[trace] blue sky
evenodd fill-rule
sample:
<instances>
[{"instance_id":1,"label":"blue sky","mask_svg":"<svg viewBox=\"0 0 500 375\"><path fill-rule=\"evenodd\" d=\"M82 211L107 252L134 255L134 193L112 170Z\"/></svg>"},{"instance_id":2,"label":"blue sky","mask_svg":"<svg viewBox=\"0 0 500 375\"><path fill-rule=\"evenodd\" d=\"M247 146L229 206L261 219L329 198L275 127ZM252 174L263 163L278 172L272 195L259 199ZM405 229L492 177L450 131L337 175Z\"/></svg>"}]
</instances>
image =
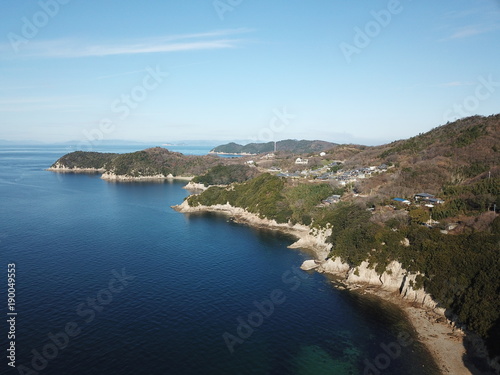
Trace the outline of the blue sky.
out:
<instances>
[{"instance_id":1,"label":"blue sky","mask_svg":"<svg viewBox=\"0 0 500 375\"><path fill-rule=\"evenodd\" d=\"M487 115L500 113L500 0L364 1L319 0L314 2L299 0L238 0L158 1L152 2L124 1L42 0L5 2L0 17L0 139L20 141L35 140L44 142L76 140L84 142L117 139L165 143L191 139L264 141L286 139L321 139L334 142L376 144L412 136L457 118L475 114Z\"/></svg>"}]
</instances>

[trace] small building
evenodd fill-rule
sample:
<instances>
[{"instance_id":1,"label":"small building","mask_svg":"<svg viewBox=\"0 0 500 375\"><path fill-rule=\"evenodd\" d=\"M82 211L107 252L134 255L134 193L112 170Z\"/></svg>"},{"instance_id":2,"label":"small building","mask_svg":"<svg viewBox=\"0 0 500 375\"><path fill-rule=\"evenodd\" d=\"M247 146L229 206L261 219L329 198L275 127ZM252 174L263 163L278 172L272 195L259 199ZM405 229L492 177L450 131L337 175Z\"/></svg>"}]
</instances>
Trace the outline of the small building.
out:
<instances>
[{"instance_id":1,"label":"small building","mask_svg":"<svg viewBox=\"0 0 500 375\"><path fill-rule=\"evenodd\" d=\"M444 202L444 200L437 198L429 198L428 201L432 204L443 204Z\"/></svg>"},{"instance_id":2,"label":"small building","mask_svg":"<svg viewBox=\"0 0 500 375\"><path fill-rule=\"evenodd\" d=\"M321 152L319 155L322 157L326 156L326 153L325 152Z\"/></svg>"},{"instance_id":3,"label":"small building","mask_svg":"<svg viewBox=\"0 0 500 375\"><path fill-rule=\"evenodd\" d=\"M433 195L428 193L419 193L414 196L415 201L422 201L432 205L437 204L443 204L444 202L444 200L437 198Z\"/></svg>"},{"instance_id":4,"label":"small building","mask_svg":"<svg viewBox=\"0 0 500 375\"><path fill-rule=\"evenodd\" d=\"M394 198L391 200L408 205L412 204L411 203L409 200L401 198Z\"/></svg>"},{"instance_id":5,"label":"small building","mask_svg":"<svg viewBox=\"0 0 500 375\"><path fill-rule=\"evenodd\" d=\"M261 157L261 159L273 159L275 158L275 154L273 153L269 153Z\"/></svg>"},{"instance_id":6,"label":"small building","mask_svg":"<svg viewBox=\"0 0 500 375\"><path fill-rule=\"evenodd\" d=\"M305 159L298 157L295 162L295 164L300 165L307 165L308 163L308 159Z\"/></svg>"},{"instance_id":7,"label":"small building","mask_svg":"<svg viewBox=\"0 0 500 375\"><path fill-rule=\"evenodd\" d=\"M322 203L325 205L329 205L334 204L339 202L341 197L340 195L332 195L326 198L327 199L322 200Z\"/></svg>"},{"instance_id":8,"label":"small building","mask_svg":"<svg viewBox=\"0 0 500 375\"><path fill-rule=\"evenodd\" d=\"M435 196L431 194L427 193L419 193L414 195L414 198L416 201L423 200L427 201L431 199L435 198Z\"/></svg>"}]
</instances>

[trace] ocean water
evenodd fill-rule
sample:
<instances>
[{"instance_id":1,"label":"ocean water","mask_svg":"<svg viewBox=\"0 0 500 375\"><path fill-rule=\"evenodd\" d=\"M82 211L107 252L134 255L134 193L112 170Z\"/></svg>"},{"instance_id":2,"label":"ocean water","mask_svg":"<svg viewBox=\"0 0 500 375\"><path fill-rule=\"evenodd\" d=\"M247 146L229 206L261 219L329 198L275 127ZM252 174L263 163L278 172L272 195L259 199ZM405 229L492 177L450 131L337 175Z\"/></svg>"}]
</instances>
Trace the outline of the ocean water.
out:
<instances>
[{"instance_id":1,"label":"ocean water","mask_svg":"<svg viewBox=\"0 0 500 375\"><path fill-rule=\"evenodd\" d=\"M10 146L0 148L0 266L2 323L0 333L2 354L10 348L7 338L7 265L15 262L16 282L15 369L8 366L9 359L2 355L0 373L15 374L36 370L37 374L118 374L122 375L161 374L397 374L438 375L436 366L399 310L377 299L335 289L326 277L297 269L309 255L286 248L294 240L281 234L231 223L226 217L208 214L182 215L169 207L179 203L188 195L181 182L141 183L111 183L101 180L98 175L58 174L43 170L69 150L58 146ZM137 146L101 146L98 151L122 152L138 150ZM203 154L209 150L202 147L177 149L181 152Z\"/></svg>"}]
</instances>

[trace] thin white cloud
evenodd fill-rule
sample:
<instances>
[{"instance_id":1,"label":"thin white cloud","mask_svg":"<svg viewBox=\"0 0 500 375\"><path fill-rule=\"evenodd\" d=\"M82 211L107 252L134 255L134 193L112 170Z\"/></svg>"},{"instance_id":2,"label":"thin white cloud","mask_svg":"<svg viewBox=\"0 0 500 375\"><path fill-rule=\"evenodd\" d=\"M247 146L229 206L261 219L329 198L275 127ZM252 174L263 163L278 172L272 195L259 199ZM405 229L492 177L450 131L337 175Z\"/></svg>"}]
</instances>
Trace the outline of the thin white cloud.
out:
<instances>
[{"instance_id":1,"label":"thin white cloud","mask_svg":"<svg viewBox=\"0 0 500 375\"><path fill-rule=\"evenodd\" d=\"M473 82L469 82L455 81L451 81L453 82L441 83L443 84L434 85L434 87L455 87L466 86L470 86L476 84Z\"/></svg>"},{"instance_id":2,"label":"thin white cloud","mask_svg":"<svg viewBox=\"0 0 500 375\"><path fill-rule=\"evenodd\" d=\"M447 41L456 39L460 39L474 36L491 32L500 29L500 25L481 26L475 25L469 25L454 30L451 35L447 37L440 40L441 41Z\"/></svg>"},{"instance_id":3,"label":"thin white cloud","mask_svg":"<svg viewBox=\"0 0 500 375\"><path fill-rule=\"evenodd\" d=\"M419 83L406 88L405 89L411 90L419 88L447 88L458 87L475 85L477 83L465 81L451 81L449 82L433 84L423 84Z\"/></svg>"},{"instance_id":4,"label":"thin white cloud","mask_svg":"<svg viewBox=\"0 0 500 375\"><path fill-rule=\"evenodd\" d=\"M146 71L146 69L139 69L141 70L137 70L126 72L109 75L100 76L95 79L99 80L104 79L117 77L122 76L130 75L138 73L141 73Z\"/></svg>"},{"instance_id":5,"label":"thin white cloud","mask_svg":"<svg viewBox=\"0 0 500 375\"><path fill-rule=\"evenodd\" d=\"M77 109L88 108L88 103L83 102L84 97L79 96L75 97L69 97L65 96L61 97L33 97L11 98L0 98L0 113L13 112L45 111L50 110L54 110Z\"/></svg>"},{"instance_id":6,"label":"thin white cloud","mask_svg":"<svg viewBox=\"0 0 500 375\"><path fill-rule=\"evenodd\" d=\"M450 11L444 14L445 26L443 28L448 35L440 39L439 42L452 41L476 36L496 31L500 29L500 10L490 4L481 7L469 9Z\"/></svg>"},{"instance_id":7,"label":"thin white cloud","mask_svg":"<svg viewBox=\"0 0 500 375\"><path fill-rule=\"evenodd\" d=\"M199 33L186 34L121 41L115 41L103 43L95 43L74 39L61 39L44 41L32 40L22 49L21 56L52 58L73 58L106 56L143 54L152 53L162 53L182 51L205 50L234 48L240 45L242 40L233 37L237 34L246 33L253 30L242 28ZM10 46L4 45L1 49L11 48Z\"/></svg>"}]
</instances>

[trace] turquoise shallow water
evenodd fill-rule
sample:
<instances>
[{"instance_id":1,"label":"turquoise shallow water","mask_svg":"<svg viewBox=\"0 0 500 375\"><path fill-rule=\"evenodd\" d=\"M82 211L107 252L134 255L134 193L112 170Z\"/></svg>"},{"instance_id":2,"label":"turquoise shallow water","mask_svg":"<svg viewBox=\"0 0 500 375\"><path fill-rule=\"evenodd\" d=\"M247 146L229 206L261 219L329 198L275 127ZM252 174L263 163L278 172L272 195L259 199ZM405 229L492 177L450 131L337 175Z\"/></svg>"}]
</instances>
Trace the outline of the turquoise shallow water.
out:
<instances>
[{"instance_id":1,"label":"turquoise shallow water","mask_svg":"<svg viewBox=\"0 0 500 375\"><path fill-rule=\"evenodd\" d=\"M398 336L412 330L399 311L372 298L365 298L334 289L325 277L297 269L308 255L286 248L293 240L283 235L235 224L220 215L182 215L169 207L181 202L187 194L181 182L112 184L101 180L98 175L56 174L42 170L68 151L63 148L31 146L0 148L0 223L1 269L6 270L7 263L16 262L17 288L16 364L31 368L38 366L41 374L357 374L369 373L394 374L438 374L429 356L416 341L397 350ZM0 365L2 373L19 373L7 367L5 359ZM7 344L4 324L0 337L3 352ZM6 293L2 287L2 312L6 313ZM200 147L178 151L200 153L207 152ZM121 146L106 150L121 152L134 149Z\"/></svg>"}]
</instances>

